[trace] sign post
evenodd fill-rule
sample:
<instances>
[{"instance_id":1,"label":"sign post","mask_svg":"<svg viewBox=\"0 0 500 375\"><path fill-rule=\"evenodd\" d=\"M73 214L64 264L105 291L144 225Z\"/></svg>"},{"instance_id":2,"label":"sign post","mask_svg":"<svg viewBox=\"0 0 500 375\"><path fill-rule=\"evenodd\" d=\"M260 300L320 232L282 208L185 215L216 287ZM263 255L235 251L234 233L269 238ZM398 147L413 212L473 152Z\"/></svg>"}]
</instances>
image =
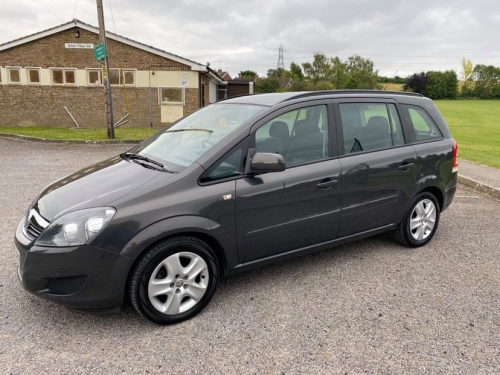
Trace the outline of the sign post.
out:
<instances>
[{"instance_id":1,"label":"sign post","mask_svg":"<svg viewBox=\"0 0 500 375\"><path fill-rule=\"evenodd\" d=\"M105 97L105 105L107 124L107 133L108 139L114 139L115 137L113 114L113 108L111 92L111 87L108 74L109 70L109 66L108 57L106 49L106 42L104 18L102 0L96 0L99 25L99 33L100 43L94 47L94 56L96 61L103 61L103 70L102 75Z\"/></svg>"}]
</instances>

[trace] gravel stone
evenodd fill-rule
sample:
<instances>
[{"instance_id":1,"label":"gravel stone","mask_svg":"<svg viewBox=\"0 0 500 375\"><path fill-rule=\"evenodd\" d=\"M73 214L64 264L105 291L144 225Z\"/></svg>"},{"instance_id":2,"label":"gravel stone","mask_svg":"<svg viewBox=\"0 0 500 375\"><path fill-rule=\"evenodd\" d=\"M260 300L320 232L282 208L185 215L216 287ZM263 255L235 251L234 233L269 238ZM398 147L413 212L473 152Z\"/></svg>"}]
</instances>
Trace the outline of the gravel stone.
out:
<instances>
[{"instance_id":1,"label":"gravel stone","mask_svg":"<svg viewBox=\"0 0 500 375\"><path fill-rule=\"evenodd\" d=\"M443 213L437 234L427 246L417 249L404 248L383 235L337 247L322 252L222 279L213 300L201 314L186 322L173 326L157 326L139 317L129 305L119 313L101 316L75 314L56 304L37 298L22 290L17 279L13 238L16 226L29 204L43 187L55 180L93 163L127 150L127 146L39 144L0 139L0 298L0 374L7 374L195 374L200 373L237 374L379 374L411 373L486 374L500 373L500 203L461 187L451 207Z\"/></svg>"}]
</instances>

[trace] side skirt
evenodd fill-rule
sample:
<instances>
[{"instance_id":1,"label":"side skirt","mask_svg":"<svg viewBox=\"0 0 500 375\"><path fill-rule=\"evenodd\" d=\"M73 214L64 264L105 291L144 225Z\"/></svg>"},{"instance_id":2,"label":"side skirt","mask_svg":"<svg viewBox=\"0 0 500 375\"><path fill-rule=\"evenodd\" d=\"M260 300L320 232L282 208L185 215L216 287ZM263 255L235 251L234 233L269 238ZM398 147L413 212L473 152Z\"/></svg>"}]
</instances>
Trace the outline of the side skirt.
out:
<instances>
[{"instance_id":1,"label":"side skirt","mask_svg":"<svg viewBox=\"0 0 500 375\"><path fill-rule=\"evenodd\" d=\"M347 243L369 237L389 231L395 228L397 224L391 224L340 238L301 248L255 260L245 263L241 263L232 268L226 269L223 275L227 276L259 267L265 266L282 261L298 257L316 252Z\"/></svg>"}]
</instances>

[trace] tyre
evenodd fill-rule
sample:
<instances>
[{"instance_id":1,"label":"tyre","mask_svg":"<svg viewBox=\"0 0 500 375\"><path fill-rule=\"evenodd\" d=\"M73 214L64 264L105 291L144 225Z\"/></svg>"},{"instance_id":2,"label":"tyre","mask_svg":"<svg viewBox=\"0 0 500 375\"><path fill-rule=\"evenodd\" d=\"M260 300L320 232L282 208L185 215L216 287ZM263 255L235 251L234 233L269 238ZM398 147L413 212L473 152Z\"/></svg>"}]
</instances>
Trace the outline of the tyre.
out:
<instances>
[{"instance_id":1,"label":"tyre","mask_svg":"<svg viewBox=\"0 0 500 375\"><path fill-rule=\"evenodd\" d=\"M194 237L183 236L171 238L156 245L147 251L138 262L131 276L129 292L132 305L141 315L158 324L173 324L189 319L201 311L210 301L215 291L218 279L219 267L215 254L207 244L199 239Z\"/></svg>"},{"instance_id":2,"label":"tyre","mask_svg":"<svg viewBox=\"0 0 500 375\"><path fill-rule=\"evenodd\" d=\"M423 246L431 240L435 233L438 227L440 216L440 209L437 200L433 194L424 191L415 197L410 204L408 209L399 225L392 233L395 240L401 244L408 247L416 247Z\"/></svg>"}]
</instances>

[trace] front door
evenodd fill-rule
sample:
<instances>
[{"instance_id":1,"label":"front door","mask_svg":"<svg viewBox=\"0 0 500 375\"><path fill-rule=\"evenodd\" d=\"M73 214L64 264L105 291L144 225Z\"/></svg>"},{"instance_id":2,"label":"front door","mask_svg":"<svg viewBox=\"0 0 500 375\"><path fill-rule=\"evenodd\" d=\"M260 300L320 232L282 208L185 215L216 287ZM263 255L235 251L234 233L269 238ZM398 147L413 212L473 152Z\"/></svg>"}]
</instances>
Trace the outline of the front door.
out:
<instances>
[{"instance_id":1,"label":"front door","mask_svg":"<svg viewBox=\"0 0 500 375\"><path fill-rule=\"evenodd\" d=\"M340 148L345 149L340 159L342 170L341 222L338 236L341 237L392 224L397 224L402 217L408 201L416 190L417 167L416 152L402 126L396 103L373 100L369 102L346 101L336 104L339 127Z\"/></svg>"},{"instance_id":2,"label":"front door","mask_svg":"<svg viewBox=\"0 0 500 375\"><path fill-rule=\"evenodd\" d=\"M285 171L245 177L236 181L236 228L239 258L243 263L260 259L334 239L337 235L340 216L340 183L339 179L341 168L339 161L335 156L336 151L332 144L332 108L324 101L316 101L307 107L294 106L280 111L271 118L265 119L253 129L250 138L250 152L269 152L282 154L288 167Z\"/></svg>"}]
</instances>

